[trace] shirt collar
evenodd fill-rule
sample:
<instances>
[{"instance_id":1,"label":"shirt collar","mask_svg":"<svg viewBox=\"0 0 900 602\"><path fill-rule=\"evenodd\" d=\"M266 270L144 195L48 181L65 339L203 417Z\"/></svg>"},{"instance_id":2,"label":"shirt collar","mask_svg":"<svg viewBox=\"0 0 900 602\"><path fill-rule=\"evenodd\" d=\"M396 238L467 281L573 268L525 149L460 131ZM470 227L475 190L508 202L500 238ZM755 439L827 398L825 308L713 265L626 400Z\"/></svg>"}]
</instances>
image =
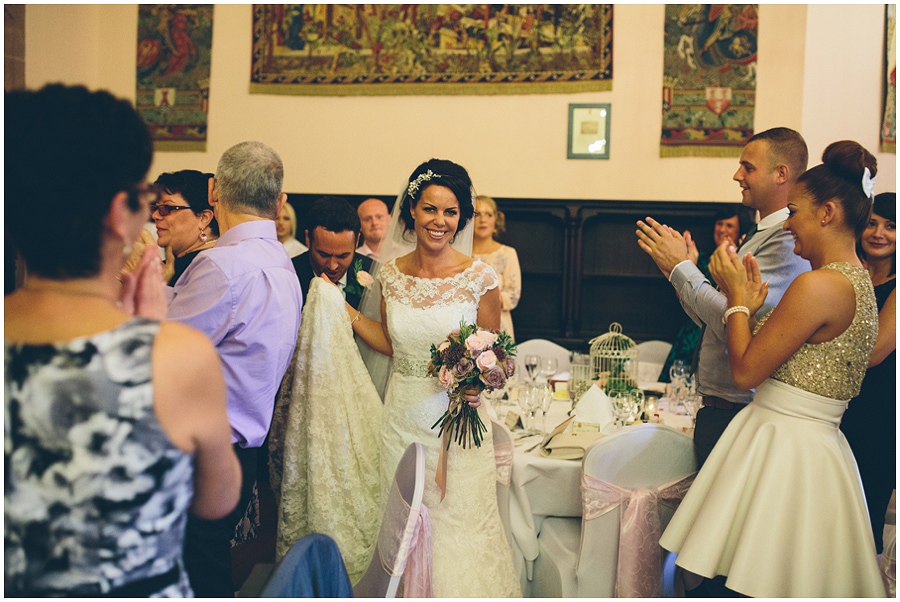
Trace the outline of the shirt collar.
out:
<instances>
[{"instance_id":1,"label":"shirt collar","mask_svg":"<svg viewBox=\"0 0 900 602\"><path fill-rule=\"evenodd\" d=\"M227 244L231 244L245 239L256 238L277 239L275 224L274 220L252 220L235 225L231 228L221 235L217 244L221 246Z\"/></svg>"},{"instance_id":2,"label":"shirt collar","mask_svg":"<svg viewBox=\"0 0 900 602\"><path fill-rule=\"evenodd\" d=\"M787 207L784 207L761 219L757 226L758 231L762 231L781 224L788 218L789 214Z\"/></svg>"}]
</instances>

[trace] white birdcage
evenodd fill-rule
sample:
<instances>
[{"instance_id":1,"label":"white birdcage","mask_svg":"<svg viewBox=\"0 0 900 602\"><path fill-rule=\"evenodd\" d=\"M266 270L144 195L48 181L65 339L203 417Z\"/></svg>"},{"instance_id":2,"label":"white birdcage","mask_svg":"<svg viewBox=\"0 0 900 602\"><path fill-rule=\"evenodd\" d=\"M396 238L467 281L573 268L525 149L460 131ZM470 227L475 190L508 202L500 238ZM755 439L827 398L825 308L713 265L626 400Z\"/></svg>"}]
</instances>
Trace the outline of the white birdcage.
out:
<instances>
[{"instance_id":1,"label":"white birdcage","mask_svg":"<svg viewBox=\"0 0 900 602\"><path fill-rule=\"evenodd\" d=\"M590 343L590 355L594 378L598 380L600 385L607 394L611 391L630 391L637 388L638 364L638 350L634 340L623 334L621 324L613 321L608 332L593 339Z\"/></svg>"}]
</instances>

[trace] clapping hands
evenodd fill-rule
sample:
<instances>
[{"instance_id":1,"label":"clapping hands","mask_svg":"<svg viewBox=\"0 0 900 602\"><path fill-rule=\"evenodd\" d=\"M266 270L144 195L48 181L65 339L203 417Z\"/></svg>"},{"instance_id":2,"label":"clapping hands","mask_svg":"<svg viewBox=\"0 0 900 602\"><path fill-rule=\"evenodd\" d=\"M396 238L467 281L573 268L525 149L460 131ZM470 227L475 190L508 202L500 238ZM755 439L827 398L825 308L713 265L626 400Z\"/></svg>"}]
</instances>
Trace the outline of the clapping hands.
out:
<instances>
[{"instance_id":1,"label":"clapping hands","mask_svg":"<svg viewBox=\"0 0 900 602\"><path fill-rule=\"evenodd\" d=\"M722 244L718 247L711 257L709 267L712 277L727 297L729 306L747 306L752 317L761 308L766 298L768 290L768 283L762 281L758 264L754 256L749 253L742 258L738 256L734 245L730 241Z\"/></svg>"}]
</instances>

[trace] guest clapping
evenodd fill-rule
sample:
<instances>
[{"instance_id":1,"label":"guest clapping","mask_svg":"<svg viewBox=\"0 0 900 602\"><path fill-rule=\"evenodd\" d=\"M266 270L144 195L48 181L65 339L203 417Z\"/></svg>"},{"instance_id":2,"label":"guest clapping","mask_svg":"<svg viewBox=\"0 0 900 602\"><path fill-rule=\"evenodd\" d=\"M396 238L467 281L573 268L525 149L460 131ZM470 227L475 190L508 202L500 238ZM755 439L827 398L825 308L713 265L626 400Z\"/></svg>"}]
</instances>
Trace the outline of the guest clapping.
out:
<instances>
[{"instance_id":1,"label":"guest clapping","mask_svg":"<svg viewBox=\"0 0 900 602\"><path fill-rule=\"evenodd\" d=\"M754 325L752 318L765 300L767 288L752 254L740 259L733 246L726 243L718 248L710 263L711 272L728 300L726 315L728 359L735 382L743 388L756 387L755 399L730 422L663 535L660 545L678 554L677 564L692 573L709 578L724 575L728 589L753 597L864 597L884 595L863 494L852 452L838 428L848 400L858 394L877 332L877 307L871 282L855 253L855 243L867 223L876 168L874 156L853 141L830 144L823 156L823 163L800 175L787 200L790 215L784 226L794 239L794 252L809 261L813 270L795 278L774 310Z\"/></svg>"},{"instance_id":2,"label":"guest clapping","mask_svg":"<svg viewBox=\"0 0 900 602\"><path fill-rule=\"evenodd\" d=\"M858 396L851 401L841 423L841 429L847 438L856 459L864 490L877 551L882 553L885 516L890 499L896 484L896 356L896 196L894 192L876 195L868 224L860 240L861 256L872 280L879 309L878 334L865 378Z\"/></svg>"},{"instance_id":3,"label":"guest clapping","mask_svg":"<svg viewBox=\"0 0 900 602\"><path fill-rule=\"evenodd\" d=\"M476 199L475 225L473 247L473 256L492 266L498 275L501 300L501 328L514 338L514 333L511 312L518 304L521 294L521 273L519 261L515 249L496 240L497 236L505 233L505 214L498 209L493 198L480 194Z\"/></svg>"},{"instance_id":4,"label":"guest clapping","mask_svg":"<svg viewBox=\"0 0 900 602\"><path fill-rule=\"evenodd\" d=\"M214 175L193 170L183 170L176 172L164 173L158 177L155 183L160 196L158 201L151 206L151 217L155 222L157 233L157 244L171 252L172 258L171 266L167 263L164 273L168 285L173 286L187 267L200 252L213 247L219 235L219 228L212 208L208 202L208 182Z\"/></svg>"},{"instance_id":5,"label":"guest clapping","mask_svg":"<svg viewBox=\"0 0 900 602\"><path fill-rule=\"evenodd\" d=\"M7 152L5 156L7 229L25 260L29 274L23 287L5 298L5 596L128 597L191 596L181 554L188 509L209 520L230 512L237 500L241 470L231 449L223 376L215 350L205 336L183 325L131 316L121 309L119 279L126 251L138 238L157 194L145 183L153 152L147 127L128 102L105 93L52 84L37 92L8 92L5 102ZM143 300L162 299L162 271L157 247L148 247L134 273L126 275L126 283L141 289ZM44 192L39 213L32 202L37 185Z\"/></svg>"},{"instance_id":6,"label":"guest clapping","mask_svg":"<svg viewBox=\"0 0 900 602\"><path fill-rule=\"evenodd\" d=\"M307 247L301 243L296 239L297 227L297 222L295 210L289 202L285 202L281 208L275 220L276 228L276 232L279 240L283 245L291 258L295 257L307 251Z\"/></svg>"}]
</instances>

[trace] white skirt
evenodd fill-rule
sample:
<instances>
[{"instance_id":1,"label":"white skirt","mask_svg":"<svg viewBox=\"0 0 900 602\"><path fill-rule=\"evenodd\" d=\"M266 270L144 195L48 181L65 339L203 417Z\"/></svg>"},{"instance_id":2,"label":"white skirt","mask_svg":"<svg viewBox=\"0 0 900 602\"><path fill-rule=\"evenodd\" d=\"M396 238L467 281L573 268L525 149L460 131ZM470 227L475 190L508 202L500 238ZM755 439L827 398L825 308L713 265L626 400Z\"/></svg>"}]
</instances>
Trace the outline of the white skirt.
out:
<instances>
[{"instance_id":1,"label":"white skirt","mask_svg":"<svg viewBox=\"0 0 900 602\"><path fill-rule=\"evenodd\" d=\"M883 597L885 593L876 563L876 554L861 483L853 454L838 426L848 402L823 397L768 378L757 390L753 402L736 416L718 442L661 539L661 546L678 554L677 564L686 570L708 578L726 574L726 587L751 597Z\"/></svg>"}]
</instances>

